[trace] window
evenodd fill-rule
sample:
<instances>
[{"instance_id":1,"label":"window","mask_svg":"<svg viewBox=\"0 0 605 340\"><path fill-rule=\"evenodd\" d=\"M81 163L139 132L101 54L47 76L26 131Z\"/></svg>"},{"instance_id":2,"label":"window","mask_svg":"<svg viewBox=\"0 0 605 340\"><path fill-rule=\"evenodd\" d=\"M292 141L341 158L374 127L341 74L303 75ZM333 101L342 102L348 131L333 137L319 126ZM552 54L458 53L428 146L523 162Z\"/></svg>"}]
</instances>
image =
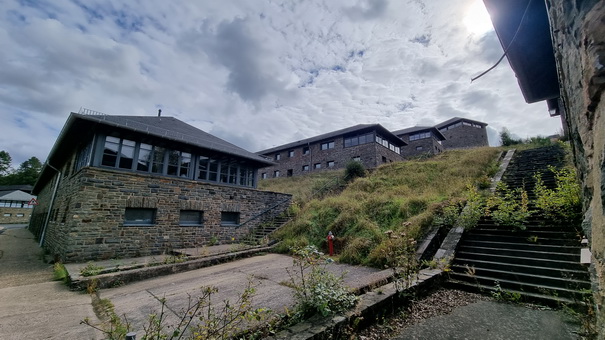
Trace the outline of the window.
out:
<instances>
[{"instance_id":1,"label":"window","mask_svg":"<svg viewBox=\"0 0 605 340\"><path fill-rule=\"evenodd\" d=\"M124 225L133 225L146 226L153 225L155 222L156 209L148 208L126 208L125 212Z\"/></svg>"},{"instance_id":2,"label":"window","mask_svg":"<svg viewBox=\"0 0 605 340\"><path fill-rule=\"evenodd\" d=\"M294 150L290 150L289 152L288 150L288 157L294 157Z\"/></svg>"},{"instance_id":3,"label":"window","mask_svg":"<svg viewBox=\"0 0 605 340\"><path fill-rule=\"evenodd\" d=\"M184 226L201 226L203 223L203 211L193 210L181 210L180 213L179 225Z\"/></svg>"},{"instance_id":4,"label":"window","mask_svg":"<svg viewBox=\"0 0 605 340\"><path fill-rule=\"evenodd\" d=\"M4 213L3 216L6 217L11 217L11 213Z\"/></svg>"},{"instance_id":5,"label":"window","mask_svg":"<svg viewBox=\"0 0 605 340\"><path fill-rule=\"evenodd\" d=\"M168 157L168 165L167 174L173 176L185 177L189 177L190 169L191 158L192 158L190 153L183 152L174 150L170 150Z\"/></svg>"},{"instance_id":6,"label":"window","mask_svg":"<svg viewBox=\"0 0 605 340\"><path fill-rule=\"evenodd\" d=\"M287 177L292 177L293 175L293 169L288 169L287 172Z\"/></svg>"},{"instance_id":7,"label":"window","mask_svg":"<svg viewBox=\"0 0 605 340\"><path fill-rule=\"evenodd\" d=\"M275 154L274 158L277 162L278 161L281 159L281 155L282 154L279 153Z\"/></svg>"},{"instance_id":8,"label":"window","mask_svg":"<svg viewBox=\"0 0 605 340\"><path fill-rule=\"evenodd\" d=\"M333 161L328 161L327 163L327 167L330 168L334 167L335 166L335 162Z\"/></svg>"},{"instance_id":9,"label":"window","mask_svg":"<svg viewBox=\"0 0 605 340\"><path fill-rule=\"evenodd\" d=\"M154 173L160 173L160 174L164 173L164 165L165 159L164 161L165 155L167 150L165 148L154 146L153 149L152 155L153 157L151 171Z\"/></svg>"},{"instance_id":10,"label":"window","mask_svg":"<svg viewBox=\"0 0 605 340\"><path fill-rule=\"evenodd\" d=\"M320 169L321 167L321 163L315 163L314 165L314 169Z\"/></svg>"},{"instance_id":11,"label":"window","mask_svg":"<svg viewBox=\"0 0 605 340\"><path fill-rule=\"evenodd\" d=\"M18 213L17 212L16 217L24 217L24 214L22 213Z\"/></svg>"},{"instance_id":12,"label":"window","mask_svg":"<svg viewBox=\"0 0 605 340\"><path fill-rule=\"evenodd\" d=\"M422 150L423 150L423 146L416 146L415 150L419 151Z\"/></svg>"},{"instance_id":13,"label":"window","mask_svg":"<svg viewBox=\"0 0 605 340\"><path fill-rule=\"evenodd\" d=\"M274 173L274 178L278 178L280 176L280 172L279 170L275 170Z\"/></svg>"},{"instance_id":14,"label":"window","mask_svg":"<svg viewBox=\"0 0 605 340\"><path fill-rule=\"evenodd\" d=\"M351 159L354 161L361 162L361 158L360 156L356 156Z\"/></svg>"},{"instance_id":15,"label":"window","mask_svg":"<svg viewBox=\"0 0 605 340\"><path fill-rule=\"evenodd\" d=\"M372 133L366 133L368 134L356 135L358 136L348 137L344 138L344 148L348 147L370 143L374 141L374 134Z\"/></svg>"},{"instance_id":16,"label":"window","mask_svg":"<svg viewBox=\"0 0 605 340\"><path fill-rule=\"evenodd\" d=\"M431 137L431 133L429 132L422 132L424 133L420 133L412 135L409 136L409 140L412 141L426 138L430 138Z\"/></svg>"},{"instance_id":17,"label":"window","mask_svg":"<svg viewBox=\"0 0 605 340\"><path fill-rule=\"evenodd\" d=\"M139 151L137 163L137 170L140 171L148 172L150 168L151 162L151 157L153 148L152 145L141 143L139 149Z\"/></svg>"},{"instance_id":18,"label":"window","mask_svg":"<svg viewBox=\"0 0 605 340\"><path fill-rule=\"evenodd\" d=\"M382 162L385 163L387 162L387 158L383 156L382 157Z\"/></svg>"},{"instance_id":19,"label":"window","mask_svg":"<svg viewBox=\"0 0 605 340\"><path fill-rule=\"evenodd\" d=\"M309 165L303 165L302 167L302 171L309 171Z\"/></svg>"},{"instance_id":20,"label":"window","mask_svg":"<svg viewBox=\"0 0 605 340\"><path fill-rule=\"evenodd\" d=\"M132 169L136 142L130 140L117 138L118 137L106 136L101 165L126 169Z\"/></svg>"},{"instance_id":21,"label":"window","mask_svg":"<svg viewBox=\"0 0 605 340\"><path fill-rule=\"evenodd\" d=\"M310 152L310 148L308 147L303 147L303 155L308 155Z\"/></svg>"},{"instance_id":22,"label":"window","mask_svg":"<svg viewBox=\"0 0 605 340\"><path fill-rule=\"evenodd\" d=\"M325 150L334 148L335 145L334 141L329 141L331 142L326 142L321 144L320 147L321 150Z\"/></svg>"},{"instance_id":23,"label":"window","mask_svg":"<svg viewBox=\"0 0 605 340\"><path fill-rule=\"evenodd\" d=\"M261 179L267 179L267 173L262 173L261 177L263 178Z\"/></svg>"},{"instance_id":24,"label":"window","mask_svg":"<svg viewBox=\"0 0 605 340\"><path fill-rule=\"evenodd\" d=\"M224 226L234 226L239 225L240 212L221 212L221 225Z\"/></svg>"}]
</instances>

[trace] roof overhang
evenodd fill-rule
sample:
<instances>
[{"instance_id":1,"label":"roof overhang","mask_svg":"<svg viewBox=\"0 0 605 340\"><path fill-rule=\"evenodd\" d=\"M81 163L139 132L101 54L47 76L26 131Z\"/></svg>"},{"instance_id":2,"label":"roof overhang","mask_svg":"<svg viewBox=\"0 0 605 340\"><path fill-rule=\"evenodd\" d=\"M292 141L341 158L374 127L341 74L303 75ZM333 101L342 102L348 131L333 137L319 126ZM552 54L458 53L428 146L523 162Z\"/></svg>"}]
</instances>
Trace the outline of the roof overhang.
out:
<instances>
[{"instance_id":1,"label":"roof overhang","mask_svg":"<svg viewBox=\"0 0 605 340\"><path fill-rule=\"evenodd\" d=\"M516 75L520 88L527 103L531 103L556 98L560 96L557 72L547 10L544 0L483 0L490 15L494 27L501 44L506 53L510 65Z\"/></svg>"}]
</instances>

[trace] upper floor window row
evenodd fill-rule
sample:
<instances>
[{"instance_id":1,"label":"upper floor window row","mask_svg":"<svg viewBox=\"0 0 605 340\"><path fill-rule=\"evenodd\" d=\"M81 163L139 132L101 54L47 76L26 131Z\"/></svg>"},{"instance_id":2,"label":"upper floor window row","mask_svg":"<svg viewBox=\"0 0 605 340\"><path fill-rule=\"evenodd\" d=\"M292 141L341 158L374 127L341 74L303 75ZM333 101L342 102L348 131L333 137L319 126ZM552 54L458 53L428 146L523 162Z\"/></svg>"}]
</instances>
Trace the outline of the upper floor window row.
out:
<instances>
[{"instance_id":1,"label":"upper floor window row","mask_svg":"<svg viewBox=\"0 0 605 340\"><path fill-rule=\"evenodd\" d=\"M245 186L254 187L255 183L255 171L238 163L235 159L225 158L219 160L178 150L174 150L159 146L110 136L106 136L100 164L104 166L170 176L174 176L183 178Z\"/></svg>"},{"instance_id":2,"label":"upper floor window row","mask_svg":"<svg viewBox=\"0 0 605 340\"><path fill-rule=\"evenodd\" d=\"M328 141L330 142L321 143L320 148L322 150L333 149L335 146L335 142L333 141Z\"/></svg>"},{"instance_id":3,"label":"upper floor window row","mask_svg":"<svg viewBox=\"0 0 605 340\"><path fill-rule=\"evenodd\" d=\"M458 122L445 127L440 129L440 131L445 131L449 130L462 126L468 126L480 129L484 127L480 124L473 123L467 122L461 121L463 122Z\"/></svg>"},{"instance_id":4,"label":"upper floor window row","mask_svg":"<svg viewBox=\"0 0 605 340\"><path fill-rule=\"evenodd\" d=\"M409 140L411 141L428 138L432 137L431 132L423 132L421 133L420 133L412 135L409 136Z\"/></svg>"},{"instance_id":5,"label":"upper floor window row","mask_svg":"<svg viewBox=\"0 0 605 340\"><path fill-rule=\"evenodd\" d=\"M376 135L376 143L377 143L391 150L392 151L397 153L400 154L400 147L396 146L388 141L388 140L378 135Z\"/></svg>"},{"instance_id":6,"label":"upper floor window row","mask_svg":"<svg viewBox=\"0 0 605 340\"><path fill-rule=\"evenodd\" d=\"M365 144L374 142L374 134L372 133L366 133L368 134L363 134L351 137L348 137L344 138L344 147L350 147Z\"/></svg>"}]
</instances>

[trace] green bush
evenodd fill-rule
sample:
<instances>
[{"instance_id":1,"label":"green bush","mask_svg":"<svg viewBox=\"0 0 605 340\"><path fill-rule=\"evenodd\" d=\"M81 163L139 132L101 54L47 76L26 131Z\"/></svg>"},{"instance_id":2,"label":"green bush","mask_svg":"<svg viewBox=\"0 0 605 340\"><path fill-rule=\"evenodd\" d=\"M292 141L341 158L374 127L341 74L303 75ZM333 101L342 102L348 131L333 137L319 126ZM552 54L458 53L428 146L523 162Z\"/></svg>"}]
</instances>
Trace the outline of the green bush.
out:
<instances>
[{"instance_id":1,"label":"green bush","mask_svg":"<svg viewBox=\"0 0 605 340\"><path fill-rule=\"evenodd\" d=\"M358 161L350 161L350 162L346 164L344 179L348 181L351 181L359 177L365 177L366 173L366 171L362 163Z\"/></svg>"},{"instance_id":2,"label":"green bush","mask_svg":"<svg viewBox=\"0 0 605 340\"><path fill-rule=\"evenodd\" d=\"M574 223L579 222L581 215L581 188L577 181L574 170L570 168L565 168L558 170L553 167L548 168L555 174L556 184L556 189L550 189L545 186L540 173L536 173L534 176L536 183L534 190L536 197L535 205L545 217L558 222Z\"/></svg>"},{"instance_id":3,"label":"green bush","mask_svg":"<svg viewBox=\"0 0 605 340\"><path fill-rule=\"evenodd\" d=\"M458 225L463 227L468 230L475 227L484 213L483 209L485 205L485 201L483 197L478 190L474 185L469 184L467 185L466 200L466 205L463 209L458 219Z\"/></svg>"},{"instance_id":4,"label":"green bush","mask_svg":"<svg viewBox=\"0 0 605 340\"><path fill-rule=\"evenodd\" d=\"M531 216L532 212L529 208L529 201L527 192L521 188L509 189L507 185L503 182L498 182L496 189L496 193L487 200L486 211L486 216L492 216L493 220L499 225L512 226L524 230L527 219Z\"/></svg>"}]
</instances>

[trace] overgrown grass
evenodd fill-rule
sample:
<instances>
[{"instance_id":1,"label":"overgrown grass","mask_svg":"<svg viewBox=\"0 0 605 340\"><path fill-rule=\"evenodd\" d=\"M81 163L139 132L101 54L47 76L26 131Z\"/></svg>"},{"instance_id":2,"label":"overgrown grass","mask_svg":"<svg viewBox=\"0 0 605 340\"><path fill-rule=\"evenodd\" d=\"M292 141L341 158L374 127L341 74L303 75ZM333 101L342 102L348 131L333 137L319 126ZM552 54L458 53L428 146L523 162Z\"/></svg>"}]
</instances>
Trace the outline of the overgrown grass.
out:
<instances>
[{"instance_id":1,"label":"overgrown grass","mask_svg":"<svg viewBox=\"0 0 605 340\"><path fill-rule=\"evenodd\" d=\"M405 232L408 237L418 239L432 224L436 216L444 206L445 202L463 200L467 184L477 185L486 176L492 176L497 170L496 156L501 149L495 148L478 148L469 150L452 150L432 158L424 160L390 163L380 167L366 177L357 179L351 183L339 194L305 202L309 195L309 188L326 179L313 176L295 177L285 179L278 184L288 190L280 190L276 182L264 183L263 189L293 193L296 202L304 202L296 219L278 232L276 236L283 241L278 248L284 252L293 247L303 247L307 245L314 245L320 249L326 249L326 236L329 231L335 233L340 262L369 265L380 267L385 263L385 247L389 248L387 231L398 233Z\"/></svg>"},{"instance_id":2,"label":"overgrown grass","mask_svg":"<svg viewBox=\"0 0 605 340\"><path fill-rule=\"evenodd\" d=\"M302 206L314 197L323 196L338 188L344 184L344 170L334 170L330 171L325 171L317 173L311 173L303 176L287 177L283 177L272 179L267 179L259 181L258 186L259 190L264 190L292 194L293 196L293 203Z\"/></svg>"}]
</instances>

